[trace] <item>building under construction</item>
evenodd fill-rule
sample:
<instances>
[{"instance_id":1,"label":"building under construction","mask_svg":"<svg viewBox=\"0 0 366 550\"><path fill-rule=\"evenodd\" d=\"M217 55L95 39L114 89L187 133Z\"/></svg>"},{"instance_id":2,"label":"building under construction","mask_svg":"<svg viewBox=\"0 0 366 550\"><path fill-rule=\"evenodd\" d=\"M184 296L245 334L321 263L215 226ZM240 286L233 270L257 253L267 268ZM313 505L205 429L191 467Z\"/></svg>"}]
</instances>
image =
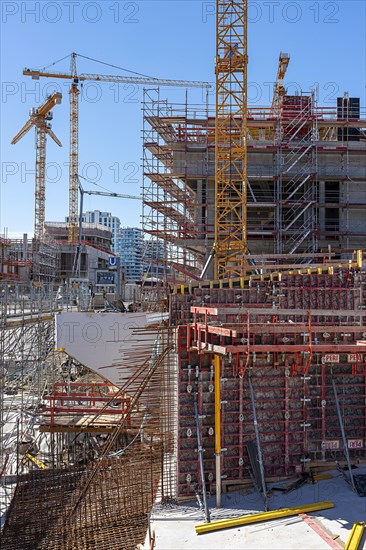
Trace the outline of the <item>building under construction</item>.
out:
<instances>
[{"instance_id":1,"label":"building under construction","mask_svg":"<svg viewBox=\"0 0 366 550\"><path fill-rule=\"evenodd\" d=\"M229 487L254 485L263 498L265 511L270 507L269 483L290 478L303 482L310 473L340 467L356 496L366 496L366 476L353 473L353 467L366 461L366 267L363 251L366 247L366 116L357 97L341 96L333 106L321 107L314 92L287 95L284 80L290 56L281 53L272 105L256 108L247 105L247 5L246 1L218 0L216 23L216 105L170 104L157 88L145 90L143 105L143 228L148 239L142 264L149 269L129 311L95 310L93 299L69 299L50 285L22 287L7 281L1 292L2 410L1 487L8 500L2 539L7 549L56 548L133 548L144 542L153 505L196 496L210 522L206 494L215 494L218 509L222 495ZM70 175L70 211L68 233L70 246L77 245L77 129L78 83L74 53L71 73L56 78L71 78L71 147L74 157ZM80 75L86 80L104 80L97 75ZM52 76L27 69L24 74ZM117 81L115 77L105 76L104 81Z\"/></svg>"},{"instance_id":2,"label":"building under construction","mask_svg":"<svg viewBox=\"0 0 366 550\"><path fill-rule=\"evenodd\" d=\"M40 283L58 282L60 264L60 250L55 241L51 238L46 238L41 240L28 238L27 234L24 234L23 239L9 239L0 237L0 280L28 282L30 280Z\"/></svg>"},{"instance_id":3,"label":"building under construction","mask_svg":"<svg viewBox=\"0 0 366 550\"><path fill-rule=\"evenodd\" d=\"M246 227L248 263L242 277L235 277L228 271L224 279L214 279L215 241L217 237L217 121L210 105L170 104L154 90L144 91L144 228L151 241L164 248L167 282L172 286L171 319L178 328L179 386L178 495L193 494L200 477L197 459L197 438L194 402L198 403L207 488L220 491L216 473L221 472L223 483L230 484L249 477L251 467L248 447L255 438L255 418L260 427L265 479L303 472L311 464L343 456L341 434L337 418L333 381L339 388L351 456L365 458L365 358L364 277L359 250L366 245L365 201L366 169L366 120L358 98L340 97L332 107L319 106L314 92L288 96L282 84L282 90L276 87L272 105L267 107L248 107L246 126L247 153ZM215 418L215 394L220 391L219 404L219 419ZM219 421L221 433L219 448L214 442ZM237 133L243 121L239 118L230 125ZM279 68L289 61L289 55L281 54ZM214 382L216 376L221 376L218 387ZM215 368L215 353L220 364Z\"/></svg>"},{"instance_id":4,"label":"building under construction","mask_svg":"<svg viewBox=\"0 0 366 550\"><path fill-rule=\"evenodd\" d=\"M284 264L282 257L287 254L303 254L300 262L305 263L313 253L332 250L338 257L350 257L355 249L363 248L366 241L365 196L366 113L360 111L360 99L343 96L331 107L322 107L317 104L314 93L281 97L281 107L249 107L247 122L247 234L250 256L262 255L261 261L268 261L272 264ZM198 280L214 245L215 237L215 118L213 110L206 106L184 104L172 105L158 97L155 91L145 91L144 106L144 229L151 239L165 243L166 263L177 271L174 277L170 272L171 282L185 281L191 278Z\"/></svg>"}]
</instances>

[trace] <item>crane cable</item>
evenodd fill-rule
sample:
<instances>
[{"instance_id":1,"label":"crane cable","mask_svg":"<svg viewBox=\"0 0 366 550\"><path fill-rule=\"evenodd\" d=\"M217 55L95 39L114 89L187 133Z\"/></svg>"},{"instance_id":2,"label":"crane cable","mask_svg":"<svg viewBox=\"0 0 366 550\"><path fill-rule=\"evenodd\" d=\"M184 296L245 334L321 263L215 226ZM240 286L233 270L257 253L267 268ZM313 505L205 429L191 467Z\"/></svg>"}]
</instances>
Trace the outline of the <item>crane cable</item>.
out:
<instances>
[{"instance_id":1,"label":"crane cable","mask_svg":"<svg viewBox=\"0 0 366 550\"><path fill-rule=\"evenodd\" d=\"M129 70L125 68L112 64L83 55L75 52L74 55L97 63L127 72L136 75L143 77L150 78L154 80L160 80L156 77L152 77L152 76L137 72ZM74 54L67 54L67 55L60 59L54 62L52 62L47 65L43 66L44 67L40 66L37 68L44 70L52 66L53 66L62 61Z\"/></svg>"}]
</instances>

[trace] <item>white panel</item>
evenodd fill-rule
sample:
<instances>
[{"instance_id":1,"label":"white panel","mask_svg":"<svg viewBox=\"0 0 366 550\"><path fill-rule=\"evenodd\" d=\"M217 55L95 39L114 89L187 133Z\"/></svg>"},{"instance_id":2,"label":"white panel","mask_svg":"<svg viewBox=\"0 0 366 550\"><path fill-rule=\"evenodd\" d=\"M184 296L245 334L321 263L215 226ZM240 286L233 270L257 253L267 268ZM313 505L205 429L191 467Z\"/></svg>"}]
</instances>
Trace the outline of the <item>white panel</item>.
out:
<instances>
[{"instance_id":1,"label":"white panel","mask_svg":"<svg viewBox=\"0 0 366 550\"><path fill-rule=\"evenodd\" d=\"M56 344L58 348L64 348L67 354L74 358L83 365L90 369L119 387L136 371L136 365L142 365L151 355L155 339L158 333L158 328L154 328L164 319L168 319L169 313L160 313L148 314L140 312L132 313L68 312L63 312L56 315ZM137 359L133 354L137 352L142 356ZM143 329L149 326L153 327L147 331Z\"/></svg>"}]
</instances>

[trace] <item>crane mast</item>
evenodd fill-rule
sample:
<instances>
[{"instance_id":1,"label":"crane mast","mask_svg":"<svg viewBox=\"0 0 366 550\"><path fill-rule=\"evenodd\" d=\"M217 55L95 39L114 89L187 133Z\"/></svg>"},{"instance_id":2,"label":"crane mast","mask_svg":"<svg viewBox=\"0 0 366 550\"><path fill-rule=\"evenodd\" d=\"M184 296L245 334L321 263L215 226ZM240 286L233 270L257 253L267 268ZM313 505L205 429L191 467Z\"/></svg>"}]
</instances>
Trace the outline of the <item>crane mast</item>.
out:
<instances>
[{"instance_id":1,"label":"crane mast","mask_svg":"<svg viewBox=\"0 0 366 550\"><path fill-rule=\"evenodd\" d=\"M215 280L232 275L241 276L245 271L247 248L247 67L248 63L247 46L247 0L216 0L216 122L215 145L215 225L214 248L214 270Z\"/></svg>"},{"instance_id":2,"label":"crane mast","mask_svg":"<svg viewBox=\"0 0 366 550\"><path fill-rule=\"evenodd\" d=\"M76 82L72 82L70 89L70 152L69 175L69 215L68 238L68 242L71 243L76 242L78 238L78 181L77 177L78 171L78 118L78 101L79 91Z\"/></svg>"},{"instance_id":3,"label":"crane mast","mask_svg":"<svg viewBox=\"0 0 366 550\"><path fill-rule=\"evenodd\" d=\"M34 228L34 235L35 239L40 239L43 235L44 231L45 213L45 175L46 153L46 134L42 126L36 126L36 163L35 186L35 205Z\"/></svg>"},{"instance_id":4,"label":"crane mast","mask_svg":"<svg viewBox=\"0 0 366 550\"><path fill-rule=\"evenodd\" d=\"M61 143L52 131L50 125L47 121L52 118L51 111L55 105L61 103L62 95L57 92L49 96L41 106L31 111L29 119L18 133L13 139L11 143L16 144L34 125L36 133L36 159L35 182L35 202L34 225L34 238L39 240L43 238L44 233L45 211L45 180L46 158L46 138L47 134L54 140L57 145L62 146Z\"/></svg>"},{"instance_id":5,"label":"crane mast","mask_svg":"<svg viewBox=\"0 0 366 550\"><path fill-rule=\"evenodd\" d=\"M77 74L76 63L77 53L71 53L71 68L69 73L42 71L25 68L23 74L37 80L41 77L48 77L60 79L72 79L70 90L70 157L69 180L69 216L68 239L69 244L78 242L78 181L77 177L78 171L78 102L79 95L78 82L87 81L125 83L130 83L145 85L182 87L211 88L210 84L206 82L179 80L161 79L139 76L141 77L118 75L104 75L87 73Z\"/></svg>"},{"instance_id":6,"label":"crane mast","mask_svg":"<svg viewBox=\"0 0 366 550\"><path fill-rule=\"evenodd\" d=\"M279 57L279 61L276 81L275 85L273 98L271 107L274 112L275 116L279 116L280 110L282 103L283 98L286 94L286 91L284 87L284 79L290 60L289 54L281 52Z\"/></svg>"}]
</instances>

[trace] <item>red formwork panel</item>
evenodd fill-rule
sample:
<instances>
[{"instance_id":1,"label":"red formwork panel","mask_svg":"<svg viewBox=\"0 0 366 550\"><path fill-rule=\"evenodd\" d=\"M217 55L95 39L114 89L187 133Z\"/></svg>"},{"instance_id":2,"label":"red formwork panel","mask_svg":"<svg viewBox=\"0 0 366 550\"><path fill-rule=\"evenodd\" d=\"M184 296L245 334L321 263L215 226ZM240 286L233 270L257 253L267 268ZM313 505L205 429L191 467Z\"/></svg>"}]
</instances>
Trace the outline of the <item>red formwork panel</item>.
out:
<instances>
[{"instance_id":1,"label":"red formwork panel","mask_svg":"<svg viewBox=\"0 0 366 550\"><path fill-rule=\"evenodd\" d=\"M222 474L224 479L237 480L249 477L246 443L255 439L252 408L250 399L248 378L250 374L253 386L266 477L287 476L303 471L308 461L331 461L344 459L341 439L329 367L322 364L311 366L306 376L292 375L290 370L282 367L276 369L272 365L251 367L243 377L233 374L232 365L223 363L221 389ZM212 358L207 354L200 356L192 352L180 359L179 394L178 478L180 495L193 494L195 483L200 483L197 447L197 437L194 413L194 402L197 398L204 452L205 477L209 488L214 488L215 470L214 439L214 396ZM354 374L352 364L342 364L332 368L344 419L345 431L348 440L352 459L366 458L365 440L366 436L366 374ZM180 328L181 336L186 341L184 330Z\"/></svg>"},{"instance_id":2,"label":"red formwork panel","mask_svg":"<svg viewBox=\"0 0 366 550\"><path fill-rule=\"evenodd\" d=\"M189 295L179 296L181 315L185 307L216 308L217 316L213 318L201 315L201 333L198 329L199 321L191 314L191 325L178 327L179 385L178 491L181 496L194 494L195 483L200 485L194 403L197 399L204 453L205 480L209 491L215 489L214 415L213 354L197 348L197 339L222 346L231 345L230 349L257 349L255 353L230 353L223 356L221 363L221 395L222 479L237 480L249 478L246 444L255 439L252 407L249 390L249 375L253 386L266 477L285 477L304 471L308 462L344 460L341 436L333 393L332 378L335 382L344 421L344 427L352 460L366 459L366 353L347 353L348 348L354 351L357 343L365 337L366 308L364 293L365 275L345 271L333 274L290 275L275 283L263 281L244 289L219 288L215 289L197 288ZM225 326L239 331L238 335L230 338L223 336ZM251 320L247 343L242 343L249 311ZM216 335L203 328L205 322L212 327L219 326ZM320 310L318 315L306 315L307 311ZM277 314L267 313L270 303ZM310 351L295 351L304 349L305 342ZM277 350L266 352L268 346ZM266 313L259 314L261 306Z\"/></svg>"}]
</instances>

